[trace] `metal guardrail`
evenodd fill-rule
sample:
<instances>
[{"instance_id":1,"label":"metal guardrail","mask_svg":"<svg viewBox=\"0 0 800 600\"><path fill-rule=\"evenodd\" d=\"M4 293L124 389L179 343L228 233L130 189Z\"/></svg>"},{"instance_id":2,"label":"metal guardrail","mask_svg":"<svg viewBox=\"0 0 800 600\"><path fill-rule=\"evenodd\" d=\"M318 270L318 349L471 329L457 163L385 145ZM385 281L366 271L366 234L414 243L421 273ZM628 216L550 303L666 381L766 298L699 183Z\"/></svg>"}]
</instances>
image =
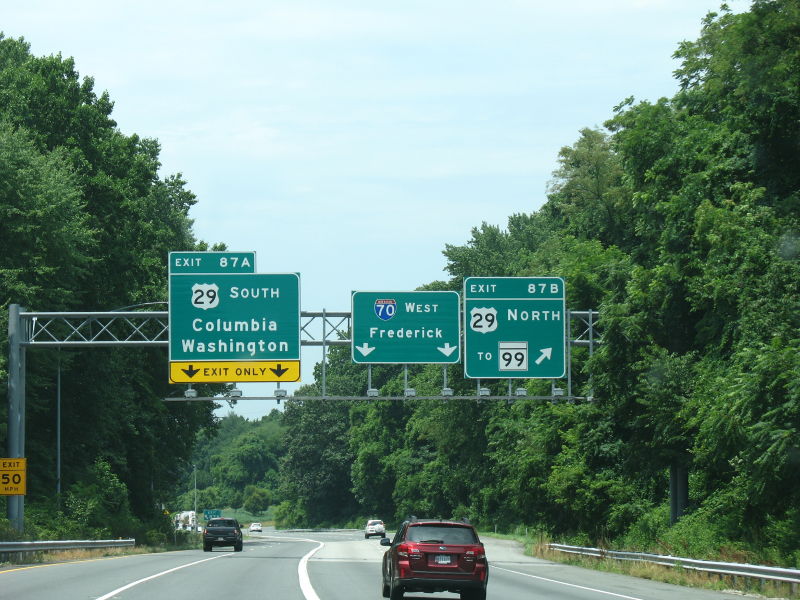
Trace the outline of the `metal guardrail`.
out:
<instances>
[{"instance_id":1,"label":"metal guardrail","mask_svg":"<svg viewBox=\"0 0 800 600\"><path fill-rule=\"evenodd\" d=\"M135 539L116 539L114 540L69 540L47 541L7 542L0 542L0 556L16 553L22 553L65 550L82 549L110 548L119 547L133 547L135 544Z\"/></svg>"},{"instance_id":2,"label":"metal guardrail","mask_svg":"<svg viewBox=\"0 0 800 600\"><path fill-rule=\"evenodd\" d=\"M548 544L550 549L567 553L619 560L647 562L667 566L684 568L724 576L753 578L790 584L792 588L792 592L796 594L800 580L800 570L786 568L755 565L743 563L730 563L644 553L617 551L604 549L556 544Z\"/></svg>"}]
</instances>

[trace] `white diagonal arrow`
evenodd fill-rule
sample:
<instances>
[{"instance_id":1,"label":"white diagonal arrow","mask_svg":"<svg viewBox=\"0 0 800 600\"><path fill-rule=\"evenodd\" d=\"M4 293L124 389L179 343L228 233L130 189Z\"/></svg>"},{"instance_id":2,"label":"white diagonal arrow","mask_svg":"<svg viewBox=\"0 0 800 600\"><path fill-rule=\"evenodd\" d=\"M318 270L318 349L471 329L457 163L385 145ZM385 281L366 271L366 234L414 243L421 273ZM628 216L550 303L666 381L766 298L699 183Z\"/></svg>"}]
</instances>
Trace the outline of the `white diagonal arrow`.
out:
<instances>
[{"instance_id":1,"label":"white diagonal arrow","mask_svg":"<svg viewBox=\"0 0 800 600\"><path fill-rule=\"evenodd\" d=\"M457 349L457 346L451 346L447 341L443 347L437 347L438 350L448 357Z\"/></svg>"},{"instance_id":2,"label":"white diagonal arrow","mask_svg":"<svg viewBox=\"0 0 800 600\"><path fill-rule=\"evenodd\" d=\"M537 365L541 364L542 361L546 359L550 359L552 354L552 348L546 348L544 349L540 349L541 355L534 361Z\"/></svg>"},{"instance_id":3,"label":"white diagonal arrow","mask_svg":"<svg viewBox=\"0 0 800 600\"><path fill-rule=\"evenodd\" d=\"M369 354L376 348L374 347L370 347L365 341L362 346L355 346L355 348L359 350L362 354L362 355L366 357Z\"/></svg>"}]
</instances>

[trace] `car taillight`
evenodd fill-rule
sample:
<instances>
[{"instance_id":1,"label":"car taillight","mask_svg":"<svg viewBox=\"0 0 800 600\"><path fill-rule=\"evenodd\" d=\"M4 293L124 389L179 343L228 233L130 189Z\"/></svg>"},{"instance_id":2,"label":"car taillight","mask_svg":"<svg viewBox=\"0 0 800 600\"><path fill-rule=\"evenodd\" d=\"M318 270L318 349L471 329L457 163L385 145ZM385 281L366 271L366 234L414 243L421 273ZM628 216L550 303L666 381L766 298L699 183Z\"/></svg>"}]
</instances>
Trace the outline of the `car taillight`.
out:
<instances>
[{"instance_id":1,"label":"car taillight","mask_svg":"<svg viewBox=\"0 0 800 600\"><path fill-rule=\"evenodd\" d=\"M204 535L208 533L208 531L205 527L203 530L203 533Z\"/></svg>"},{"instance_id":2,"label":"car taillight","mask_svg":"<svg viewBox=\"0 0 800 600\"><path fill-rule=\"evenodd\" d=\"M415 559L421 558L421 552L419 548L412 544L403 543L398 546L397 551L399 556L408 558Z\"/></svg>"},{"instance_id":3,"label":"car taillight","mask_svg":"<svg viewBox=\"0 0 800 600\"><path fill-rule=\"evenodd\" d=\"M483 547L479 546L475 546L470 549L465 551L465 559L471 561L476 560L480 561L485 560L485 552Z\"/></svg>"}]
</instances>

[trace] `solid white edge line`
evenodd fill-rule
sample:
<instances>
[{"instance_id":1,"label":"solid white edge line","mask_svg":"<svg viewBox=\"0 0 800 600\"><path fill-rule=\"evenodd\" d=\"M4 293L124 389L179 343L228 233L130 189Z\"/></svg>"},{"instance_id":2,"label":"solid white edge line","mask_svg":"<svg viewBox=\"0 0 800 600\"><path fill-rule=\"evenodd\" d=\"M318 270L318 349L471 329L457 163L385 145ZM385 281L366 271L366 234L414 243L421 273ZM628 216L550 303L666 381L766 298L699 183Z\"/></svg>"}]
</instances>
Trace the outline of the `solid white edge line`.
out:
<instances>
[{"instance_id":1,"label":"solid white edge line","mask_svg":"<svg viewBox=\"0 0 800 600\"><path fill-rule=\"evenodd\" d=\"M306 600L320 600L313 587L310 581L307 569L307 563L311 556L324 547L324 543L320 541L307 538L302 538L283 536L263 536L261 537L283 540L287 540L311 542L319 545L303 556L298 564L298 579L301 590Z\"/></svg>"},{"instance_id":2,"label":"solid white edge line","mask_svg":"<svg viewBox=\"0 0 800 600\"><path fill-rule=\"evenodd\" d=\"M216 556L185 564L135 581L114 590L104 595L97 598L96 600L107 600L118 594L139 584L176 571L184 568L220 558L230 555L226 553Z\"/></svg>"},{"instance_id":3,"label":"solid white edge line","mask_svg":"<svg viewBox=\"0 0 800 600\"><path fill-rule=\"evenodd\" d=\"M644 600L639 598L593 588L564 582L543 577L520 572L492 565L490 569L496 569L523 576L544 581L575 588L612 596L628 600Z\"/></svg>"},{"instance_id":4,"label":"solid white edge line","mask_svg":"<svg viewBox=\"0 0 800 600\"><path fill-rule=\"evenodd\" d=\"M310 557L324 546L324 543L317 540L306 539L302 541L308 541L320 544L303 556L298 565L298 577L301 590L306 600L320 600L313 587L311 584L307 569L307 564Z\"/></svg>"}]
</instances>

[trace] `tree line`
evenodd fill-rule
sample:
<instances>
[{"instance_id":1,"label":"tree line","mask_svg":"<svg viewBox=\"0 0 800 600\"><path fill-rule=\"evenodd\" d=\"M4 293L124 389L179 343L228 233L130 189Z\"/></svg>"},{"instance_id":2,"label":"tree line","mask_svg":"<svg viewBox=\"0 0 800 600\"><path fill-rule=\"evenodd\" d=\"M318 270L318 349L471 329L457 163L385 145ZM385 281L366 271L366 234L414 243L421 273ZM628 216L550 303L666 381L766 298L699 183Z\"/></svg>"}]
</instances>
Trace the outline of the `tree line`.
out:
<instances>
[{"instance_id":1,"label":"tree line","mask_svg":"<svg viewBox=\"0 0 800 600\"><path fill-rule=\"evenodd\" d=\"M505 228L481 223L465 245L444 248L450 280L431 282L420 289L459 290L467 276L561 276L566 280L568 309L598 309L603 344L590 356L576 348L575 395L594 397L592 402L558 403L529 399L501 402L411 400L342 402L289 399L283 415L286 445L280 475L278 521L290 525L340 523L359 515L398 521L408 514L469 518L485 527L527 525L558 539L705 557L746 558L800 566L800 257L800 9L795 1L755 0L749 11L735 15L725 8L704 17L700 38L677 45L676 94L653 102L626 99L616 106L602 129L584 128L575 142L561 150L545 204L534 213L510 215ZM351 364L347 350L332 348L326 374L330 395L362 395L367 386L365 369ZM669 470L688 472L688 511L676 524L670 525ZM441 385L441 367L410 366L409 385L421 395L436 395ZM403 375L397 366L373 368L372 382L385 395L402 395ZM448 381L459 395L473 392L460 366L448 367ZM529 380L529 395L549 395L549 382ZM318 382L302 388L298 395L320 395ZM489 382L495 394L505 394L506 381Z\"/></svg>"},{"instance_id":2,"label":"tree line","mask_svg":"<svg viewBox=\"0 0 800 600\"><path fill-rule=\"evenodd\" d=\"M92 77L81 77L72 58L33 56L26 40L7 38L0 32L0 345L7 349L8 307L12 302L32 311L105 311L166 300L167 255L172 249L200 250L209 247L194 237L189 211L196 200L180 174L159 177L159 142L122 132L112 117L113 103L107 92L96 94ZM216 428L211 406L168 406L161 399L170 393L165 376L163 350L103 348L72 350L27 350L26 453L28 460L25 536L43 538L134 535L144 540L146 531L164 529L163 508L175 498L177 477L192 456L196 431ZM0 355L0 447L7 447L7 351ZM61 371L62 459L61 495L56 495L56 381ZM13 537L7 521L0 517L0 536ZM5 497L0 497L0 509L5 516Z\"/></svg>"}]
</instances>

